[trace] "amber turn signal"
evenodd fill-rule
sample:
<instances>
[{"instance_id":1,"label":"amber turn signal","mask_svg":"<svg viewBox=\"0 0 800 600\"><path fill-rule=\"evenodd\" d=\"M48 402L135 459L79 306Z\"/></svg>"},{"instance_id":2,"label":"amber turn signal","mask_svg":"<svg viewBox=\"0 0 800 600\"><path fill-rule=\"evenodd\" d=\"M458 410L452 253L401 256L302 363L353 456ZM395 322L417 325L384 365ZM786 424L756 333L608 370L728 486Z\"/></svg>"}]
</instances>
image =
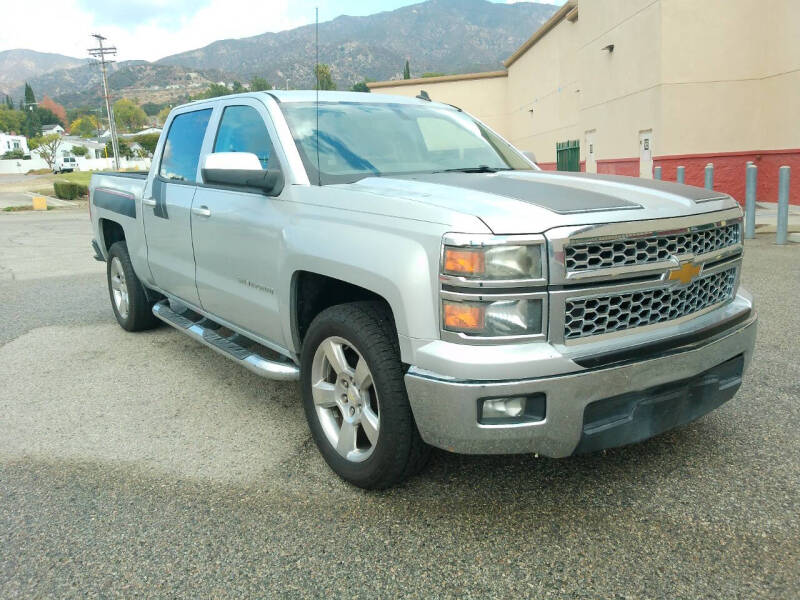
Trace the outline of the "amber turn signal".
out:
<instances>
[{"instance_id":1,"label":"amber turn signal","mask_svg":"<svg viewBox=\"0 0 800 600\"><path fill-rule=\"evenodd\" d=\"M471 276L483 274L485 270L485 254L483 250L479 249L474 249L452 248L446 247L444 255L444 272L450 274Z\"/></svg>"},{"instance_id":2,"label":"amber turn signal","mask_svg":"<svg viewBox=\"0 0 800 600\"><path fill-rule=\"evenodd\" d=\"M484 327L485 307L458 302L453 302L443 301L444 324L447 329L453 331L481 331Z\"/></svg>"}]
</instances>

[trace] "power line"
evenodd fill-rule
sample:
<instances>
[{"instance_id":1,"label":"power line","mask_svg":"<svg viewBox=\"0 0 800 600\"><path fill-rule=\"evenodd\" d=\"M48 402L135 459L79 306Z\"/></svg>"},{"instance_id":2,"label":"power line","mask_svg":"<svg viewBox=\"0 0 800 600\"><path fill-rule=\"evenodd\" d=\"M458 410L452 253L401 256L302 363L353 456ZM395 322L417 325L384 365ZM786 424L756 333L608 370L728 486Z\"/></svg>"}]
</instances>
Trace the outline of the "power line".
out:
<instances>
[{"instance_id":1,"label":"power line","mask_svg":"<svg viewBox=\"0 0 800 600\"><path fill-rule=\"evenodd\" d=\"M107 81L107 74L106 65L116 61L105 58L116 55L116 46L104 47L102 42L108 39L99 34L91 34L98 42L98 47L89 49L88 52L101 66L102 78L105 102L109 123L109 129L111 133L112 145L116 170L120 170L119 153L119 147L115 122L114 121Z\"/></svg>"}]
</instances>

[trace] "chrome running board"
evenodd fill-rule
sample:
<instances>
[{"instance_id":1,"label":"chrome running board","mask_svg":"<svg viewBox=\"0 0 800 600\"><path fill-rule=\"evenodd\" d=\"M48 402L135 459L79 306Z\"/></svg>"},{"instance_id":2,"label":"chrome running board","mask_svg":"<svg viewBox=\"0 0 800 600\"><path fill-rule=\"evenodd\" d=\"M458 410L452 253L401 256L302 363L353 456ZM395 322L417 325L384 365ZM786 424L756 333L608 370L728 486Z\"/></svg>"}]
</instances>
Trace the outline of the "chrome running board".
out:
<instances>
[{"instance_id":1,"label":"chrome running board","mask_svg":"<svg viewBox=\"0 0 800 600\"><path fill-rule=\"evenodd\" d=\"M195 315L190 311L180 314L171 309L167 299L154 304L152 311L156 317L192 338L256 374L269 379L295 381L299 379L299 369L295 363L267 358L242 345L250 340L239 334L235 333L228 337L221 336L213 326L222 327L212 321L199 315L195 321L185 315Z\"/></svg>"}]
</instances>

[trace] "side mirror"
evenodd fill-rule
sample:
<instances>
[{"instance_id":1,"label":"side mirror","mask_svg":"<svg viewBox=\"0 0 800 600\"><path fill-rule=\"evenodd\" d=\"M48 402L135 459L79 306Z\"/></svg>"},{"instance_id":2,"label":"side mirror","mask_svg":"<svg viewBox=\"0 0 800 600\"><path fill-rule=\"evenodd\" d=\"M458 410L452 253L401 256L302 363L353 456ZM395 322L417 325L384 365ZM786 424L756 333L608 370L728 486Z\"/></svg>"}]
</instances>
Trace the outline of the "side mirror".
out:
<instances>
[{"instance_id":1,"label":"side mirror","mask_svg":"<svg viewBox=\"0 0 800 600\"><path fill-rule=\"evenodd\" d=\"M244 152L221 152L210 154L205 157L201 170L203 183L257 189L270 196L276 196L280 194L284 186L284 178L281 171L277 169L263 169L259 160L255 154Z\"/></svg>"}]
</instances>

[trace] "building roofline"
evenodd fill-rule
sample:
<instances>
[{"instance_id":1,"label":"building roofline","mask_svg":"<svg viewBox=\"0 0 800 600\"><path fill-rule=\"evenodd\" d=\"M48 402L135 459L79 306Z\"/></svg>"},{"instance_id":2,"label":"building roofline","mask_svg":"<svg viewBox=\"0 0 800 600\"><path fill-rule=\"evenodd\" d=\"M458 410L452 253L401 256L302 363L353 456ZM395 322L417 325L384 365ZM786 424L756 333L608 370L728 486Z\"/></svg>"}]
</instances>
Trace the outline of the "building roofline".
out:
<instances>
[{"instance_id":1,"label":"building roofline","mask_svg":"<svg viewBox=\"0 0 800 600\"><path fill-rule=\"evenodd\" d=\"M510 67L516 61L570 13L572 13L573 9L577 9L577 0L569 0L557 11L525 42L507 59L503 63L506 68Z\"/></svg>"},{"instance_id":2,"label":"building roofline","mask_svg":"<svg viewBox=\"0 0 800 600\"><path fill-rule=\"evenodd\" d=\"M409 85L419 85L425 83L433 83L468 80L472 80L503 77L507 77L508 73L505 69L497 71L493 71L462 74L446 75L434 77L428 77L372 82L367 83L368 89L399 87Z\"/></svg>"}]
</instances>

